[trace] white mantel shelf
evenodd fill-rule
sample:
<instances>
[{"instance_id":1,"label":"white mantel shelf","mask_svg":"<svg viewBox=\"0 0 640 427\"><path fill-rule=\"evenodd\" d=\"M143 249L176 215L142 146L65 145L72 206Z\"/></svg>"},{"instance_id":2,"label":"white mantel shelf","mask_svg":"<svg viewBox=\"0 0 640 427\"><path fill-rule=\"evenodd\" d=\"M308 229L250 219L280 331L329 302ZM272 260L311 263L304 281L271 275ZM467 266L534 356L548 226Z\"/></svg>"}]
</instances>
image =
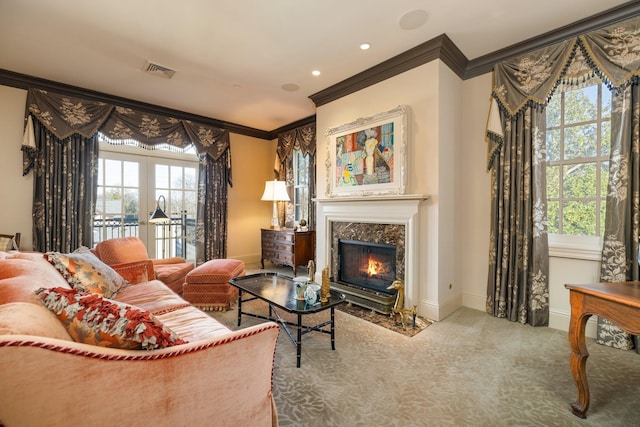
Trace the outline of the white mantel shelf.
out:
<instances>
[{"instance_id":1,"label":"white mantel shelf","mask_svg":"<svg viewBox=\"0 0 640 427\"><path fill-rule=\"evenodd\" d=\"M364 196L346 197L316 198L312 200L321 203L353 202L366 202L389 201L411 201L409 200L424 201L430 199L430 195L418 194L405 194L401 195L378 195Z\"/></svg>"}]
</instances>

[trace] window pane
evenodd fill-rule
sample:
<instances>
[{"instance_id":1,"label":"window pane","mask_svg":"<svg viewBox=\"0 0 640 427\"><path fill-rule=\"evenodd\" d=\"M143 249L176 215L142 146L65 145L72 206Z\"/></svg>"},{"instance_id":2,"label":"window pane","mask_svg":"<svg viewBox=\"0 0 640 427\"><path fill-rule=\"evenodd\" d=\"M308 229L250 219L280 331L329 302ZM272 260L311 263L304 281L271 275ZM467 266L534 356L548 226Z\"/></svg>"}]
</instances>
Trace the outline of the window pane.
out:
<instances>
[{"instance_id":1,"label":"window pane","mask_svg":"<svg viewBox=\"0 0 640 427\"><path fill-rule=\"evenodd\" d=\"M167 165L156 165L155 170L155 174L156 188L162 188L164 189L169 188L169 169Z\"/></svg>"},{"instance_id":2,"label":"window pane","mask_svg":"<svg viewBox=\"0 0 640 427\"><path fill-rule=\"evenodd\" d=\"M127 162L123 162L124 174L124 186L131 187L139 187L139 174L138 170L139 164L136 162Z\"/></svg>"},{"instance_id":3,"label":"window pane","mask_svg":"<svg viewBox=\"0 0 640 427\"><path fill-rule=\"evenodd\" d=\"M551 128L552 127L556 127L560 126L561 120L560 122L561 114L561 96L553 96L546 109L546 115L547 127Z\"/></svg>"},{"instance_id":4,"label":"window pane","mask_svg":"<svg viewBox=\"0 0 640 427\"><path fill-rule=\"evenodd\" d=\"M547 198L557 198L561 196L559 191L560 187L559 180L559 174L560 166L547 166L546 185L547 183Z\"/></svg>"},{"instance_id":5,"label":"window pane","mask_svg":"<svg viewBox=\"0 0 640 427\"><path fill-rule=\"evenodd\" d=\"M546 149L547 155L547 161L560 161L560 150L561 144L560 131L561 130L557 129L547 131L547 145Z\"/></svg>"},{"instance_id":6,"label":"window pane","mask_svg":"<svg viewBox=\"0 0 640 427\"><path fill-rule=\"evenodd\" d=\"M597 124L591 124L579 126L569 127L565 129L565 159L569 160L569 159L593 157L597 155Z\"/></svg>"},{"instance_id":7,"label":"window pane","mask_svg":"<svg viewBox=\"0 0 640 427\"><path fill-rule=\"evenodd\" d=\"M171 210L172 214L180 214L178 213L182 210L183 202L183 195L182 191L176 190L172 191L171 192Z\"/></svg>"},{"instance_id":8,"label":"window pane","mask_svg":"<svg viewBox=\"0 0 640 427\"><path fill-rule=\"evenodd\" d=\"M121 162L116 160L105 160L105 185L112 186L119 186L122 184L121 177Z\"/></svg>"},{"instance_id":9,"label":"window pane","mask_svg":"<svg viewBox=\"0 0 640 427\"><path fill-rule=\"evenodd\" d=\"M608 157L610 152L611 138L611 121L605 121L601 123L601 143L602 147L601 148L602 156Z\"/></svg>"},{"instance_id":10,"label":"window pane","mask_svg":"<svg viewBox=\"0 0 640 427\"><path fill-rule=\"evenodd\" d=\"M105 187L105 212L108 214L122 214L122 197L119 188L113 187Z\"/></svg>"},{"instance_id":11,"label":"window pane","mask_svg":"<svg viewBox=\"0 0 640 427\"><path fill-rule=\"evenodd\" d=\"M563 165L563 194L564 198L573 198L596 197L597 193L596 184L596 163L583 163L585 164L567 165Z\"/></svg>"},{"instance_id":12,"label":"window pane","mask_svg":"<svg viewBox=\"0 0 640 427\"><path fill-rule=\"evenodd\" d=\"M104 160L101 158L99 158L98 163L98 186L103 186L104 184Z\"/></svg>"},{"instance_id":13,"label":"window pane","mask_svg":"<svg viewBox=\"0 0 640 427\"><path fill-rule=\"evenodd\" d=\"M183 168L178 166L172 166L170 171L171 175L171 188L176 188L174 189L182 188L183 186L183 178L182 174Z\"/></svg>"},{"instance_id":14,"label":"window pane","mask_svg":"<svg viewBox=\"0 0 640 427\"><path fill-rule=\"evenodd\" d=\"M580 235L596 235L596 201L567 201L563 203L563 234Z\"/></svg>"},{"instance_id":15,"label":"window pane","mask_svg":"<svg viewBox=\"0 0 640 427\"><path fill-rule=\"evenodd\" d=\"M598 87L595 85L565 92L565 124L569 124L594 120L597 120L598 114Z\"/></svg>"},{"instance_id":16,"label":"window pane","mask_svg":"<svg viewBox=\"0 0 640 427\"><path fill-rule=\"evenodd\" d=\"M601 164L601 175L600 177L601 195L606 195L608 190L609 170L609 161L603 161Z\"/></svg>"},{"instance_id":17,"label":"window pane","mask_svg":"<svg viewBox=\"0 0 640 427\"><path fill-rule=\"evenodd\" d=\"M136 187L135 189L124 189L124 212L127 216L134 217L132 216L138 217L139 209L139 191Z\"/></svg>"},{"instance_id":18,"label":"window pane","mask_svg":"<svg viewBox=\"0 0 640 427\"><path fill-rule=\"evenodd\" d=\"M550 201L547 205L548 227L548 233L560 233L559 226L559 202L555 201Z\"/></svg>"},{"instance_id":19,"label":"window pane","mask_svg":"<svg viewBox=\"0 0 640 427\"><path fill-rule=\"evenodd\" d=\"M105 199L104 194L104 190L102 186L99 186L97 189L96 210L96 215L102 214L104 211L104 201Z\"/></svg>"},{"instance_id":20,"label":"window pane","mask_svg":"<svg viewBox=\"0 0 640 427\"><path fill-rule=\"evenodd\" d=\"M197 190L197 184L196 169L194 168L185 168L184 171L185 180L184 187L185 189L196 190Z\"/></svg>"}]
</instances>

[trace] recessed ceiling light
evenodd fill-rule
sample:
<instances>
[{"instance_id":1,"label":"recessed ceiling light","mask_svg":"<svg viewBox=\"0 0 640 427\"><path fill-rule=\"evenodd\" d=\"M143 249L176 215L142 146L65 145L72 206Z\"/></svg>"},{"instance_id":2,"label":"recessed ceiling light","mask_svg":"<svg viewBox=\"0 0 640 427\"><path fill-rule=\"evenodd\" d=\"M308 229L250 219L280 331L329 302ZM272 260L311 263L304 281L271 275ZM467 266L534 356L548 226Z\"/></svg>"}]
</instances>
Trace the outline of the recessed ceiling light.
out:
<instances>
[{"instance_id":1,"label":"recessed ceiling light","mask_svg":"<svg viewBox=\"0 0 640 427\"><path fill-rule=\"evenodd\" d=\"M299 90L299 86L297 84L293 83L286 83L281 86L282 89L286 91L295 91Z\"/></svg>"},{"instance_id":2,"label":"recessed ceiling light","mask_svg":"<svg viewBox=\"0 0 640 427\"><path fill-rule=\"evenodd\" d=\"M319 70L313 70L312 73L313 76L319 76L321 74Z\"/></svg>"},{"instance_id":3,"label":"recessed ceiling light","mask_svg":"<svg viewBox=\"0 0 640 427\"><path fill-rule=\"evenodd\" d=\"M409 30L416 29L424 25L427 21L429 16L427 11L423 10L413 10L403 15L399 20L399 25L402 29Z\"/></svg>"},{"instance_id":4,"label":"recessed ceiling light","mask_svg":"<svg viewBox=\"0 0 640 427\"><path fill-rule=\"evenodd\" d=\"M363 50L367 50L372 46L368 43L363 43L360 45L360 49Z\"/></svg>"}]
</instances>

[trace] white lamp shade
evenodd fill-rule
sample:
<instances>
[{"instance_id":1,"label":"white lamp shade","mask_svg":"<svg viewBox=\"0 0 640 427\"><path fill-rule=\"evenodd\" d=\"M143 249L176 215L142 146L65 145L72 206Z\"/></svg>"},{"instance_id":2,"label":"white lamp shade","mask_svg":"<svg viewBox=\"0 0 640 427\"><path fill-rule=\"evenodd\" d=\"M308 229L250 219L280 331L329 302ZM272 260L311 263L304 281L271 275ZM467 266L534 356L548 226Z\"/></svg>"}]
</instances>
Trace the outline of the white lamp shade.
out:
<instances>
[{"instance_id":1,"label":"white lamp shade","mask_svg":"<svg viewBox=\"0 0 640 427\"><path fill-rule=\"evenodd\" d=\"M286 189L286 183L283 181L272 180L274 181L266 181L264 191L261 200L264 201L290 201L290 199Z\"/></svg>"}]
</instances>

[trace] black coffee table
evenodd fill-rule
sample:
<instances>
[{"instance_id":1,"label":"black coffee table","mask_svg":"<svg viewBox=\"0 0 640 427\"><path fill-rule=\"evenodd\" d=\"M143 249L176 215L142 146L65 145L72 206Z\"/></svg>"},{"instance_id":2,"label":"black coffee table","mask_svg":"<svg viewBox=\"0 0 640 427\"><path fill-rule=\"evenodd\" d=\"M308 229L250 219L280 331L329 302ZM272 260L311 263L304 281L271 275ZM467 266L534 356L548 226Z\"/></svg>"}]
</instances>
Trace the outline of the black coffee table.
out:
<instances>
[{"instance_id":1,"label":"black coffee table","mask_svg":"<svg viewBox=\"0 0 640 427\"><path fill-rule=\"evenodd\" d=\"M345 301L344 295L339 292L331 290L329 301L325 303L319 302L313 305L309 305L303 300L296 300L295 295L295 287L292 277L270 272L233 278L229 283L239 289L238 306L238 326L241 326L241 319L243 315L274 321L278 323L287 334L297 350L297 367L301 366L301 347L302 335L315 331L330 334L331 338L331 348L335 351L335 327L334 308ZM242 304L256 299L262 300L269 304L269 316L242 311ZM304 325L301 318L305 315L320 312L330 308L330 320L314 325ZM296 315L298 322L294 323L284 320L278 311L279 309ZM289 326L295 327L297 333L295 338ZM252 296L244 299L242 298L245 293ZM327 326L331 327L329 330L323 329Z\"/></svg>"}]
</instances>

